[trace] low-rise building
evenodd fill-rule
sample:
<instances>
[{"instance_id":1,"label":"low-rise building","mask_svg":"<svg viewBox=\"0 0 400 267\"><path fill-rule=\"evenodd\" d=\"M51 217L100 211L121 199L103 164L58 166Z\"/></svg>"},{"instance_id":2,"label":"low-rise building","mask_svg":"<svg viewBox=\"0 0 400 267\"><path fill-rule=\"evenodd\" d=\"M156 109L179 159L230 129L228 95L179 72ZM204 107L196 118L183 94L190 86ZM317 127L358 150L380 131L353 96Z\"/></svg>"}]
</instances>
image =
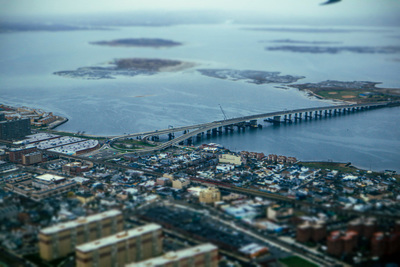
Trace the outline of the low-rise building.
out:
<instances>
[{"instance_id":1,"label":"low-rise building","mask_svg":"<svg viewBox=\"0 0 400 267\"><path fill-rule=\"evenodd\" d=\"M280 205L272 205L274 206L269 206L267 210L267 218L271 220L278 221L284 221L292 217L293 213L293 208Z\"/></svg>"},{"instance_id":2,"label":"low-rise building","mask_svg":"<svg viewBox=\"0 0 400 267\"><path fill-rule=\"evenodd\" d=\"M23 155L29 154L37 151L37 148L33 146L28 146L26 147L16 148L12 148L8 149L9 161L15 163L22 163L22 159Z\"/></svg>"},{"instance_id":3,"label":"low-rise building","mask_svg":"<svg viewBox=\"0 0 400 267\"><path fill-rule=\"evenodd\" d=\"M181 178L177 178L172 181L172 184L173 188L180 189L182 189L186 187L190 184L190 180L189 179Z\"/></svg>"},{"instance_id":4,"label":"low-rise building","mask_svg":"<svg viewBox=\"0 0 400 267\"><path fill-rule=\"evenodd\" d=\"M232 164L238 166L239 166L246 162L245 161L241 156L239 156L232 154L221 154L219 157L219 163L223 163Z\"/></svg>"},{"instance_id":5,"label":"low-rise building","mask_svg":"<svg viewBox=\"0 0 400 267\"><path fill-rule=\"evenodd\" d=\"M7 180L5 190L11 191L18 194L22 195L33 200L38 201L53 196L65 193L69 191L73 188L77 186L76 182L71 180L66 180L62 177L53 175L44 175L34 178L28 176L18 177Z\"/></svg>"},{"instance_id":6,"label":"low-rise building","mask_svg":"<svg viewBox=\"0 0 400 267\"><path fill-rule=\"evenodd\" d=\"M31 152L33 153L23 154L22 157L22 164L25 165L30 165L38 163L41 163L43 161L43 157L41 152Z\"/></svg>"},{"instance_id":7,"label":"low-rise building","mask_svg":"<svg viewBox=\"0 0 400 267\"><path fill-rule=\"evenodd\" d=\"M221 200L221 194L218 188L212 187L210 187L201 191L200 190L199 198L199 202L204 203L212 203L217 202Z\"/></svg>"}]
</instances>

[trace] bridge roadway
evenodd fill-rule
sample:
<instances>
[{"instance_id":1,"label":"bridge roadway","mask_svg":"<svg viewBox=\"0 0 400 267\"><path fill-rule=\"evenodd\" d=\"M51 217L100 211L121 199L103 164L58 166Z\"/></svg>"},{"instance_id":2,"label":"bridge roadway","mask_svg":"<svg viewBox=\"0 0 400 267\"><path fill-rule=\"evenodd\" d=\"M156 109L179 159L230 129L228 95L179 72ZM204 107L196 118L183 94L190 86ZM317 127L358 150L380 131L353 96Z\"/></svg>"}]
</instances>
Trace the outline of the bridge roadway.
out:
<instances>
[{"instance_id":1,"label":"bridge roadway","mask_svg":"<svg viewBox=\"0 0 400 267\"><path fill-rule=\"evenodd\" d=\"M163 143L155 147L140 150L140 153L147 153L165 149L166 148L184 141L192 137L217 128L227 126L233 126L248 121L273 117L278 116L286 116L305 114L304 120L308 114L315 112L315 116L321 116L321 114L317 115L316 112L320 112L324 111L329 112L335 111L342 112L350 112L350 110L366 108L365 109L385 107L393 105L399 105L399 102L384 102L380 103L360 104L354 104L330 106L289 110L252 115L240 117L207 123L160 130L118 136L111 139L111 142L121 138L126 138L142 136L145 140L151 137L165 134L169 134L182 131L186 133L178 137ZM189 130L194 130L196 131L189 132Z\"/></svg>"}]
</instances>

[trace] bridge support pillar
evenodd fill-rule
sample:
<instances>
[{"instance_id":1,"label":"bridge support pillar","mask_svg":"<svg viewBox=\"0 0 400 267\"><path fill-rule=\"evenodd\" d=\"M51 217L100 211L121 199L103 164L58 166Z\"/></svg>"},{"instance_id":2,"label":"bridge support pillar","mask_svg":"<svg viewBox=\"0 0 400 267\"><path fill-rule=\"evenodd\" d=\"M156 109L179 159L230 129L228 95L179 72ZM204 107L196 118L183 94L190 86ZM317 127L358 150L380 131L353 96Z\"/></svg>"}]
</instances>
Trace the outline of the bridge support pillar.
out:
<instances>
[{"instance_id":1,"label":"bridge support pillar","mask_svg":"<svg viewBox=\"0 0 400 267\"><path fill-rule=\"evenodd\" d=\"M197 133L196 139L197 141L201 140L202 136L203 133L199 133L198 135Z\"/></svg>"},{"instance_id":2,"label":"bridge support pillar","mask_svg":"<svg viewBox=\"0 0 400 267\"><path fill-rule=\"evenodd\" d=\"M287 122L292 123L292 114L285 114L284 117L284 122L286 123Z\"/></svg>"},{"instance_id":3,"label":"bridge support pillar","mask_svg":"<svg viewBox=\"0 0 400 267\"><path fill-rule=\"evenodd\" d=\"M274 116L273 119L273 124L275 125L279 125L281 122L281 116Z\"/></svg>"},{"instance_id":4,"label":"bridge support pillar","mask_svg":"<svg viewBox=\"0 0 400 267\"><path fill-rule=\"evenodd\" d=\"M295 121L300 120L301 122L302 118L302 113L295 113Z\"/></svg>"},{"instance_id":5,"label":"bridge support pillar","mask_svg":"<svg viewBox=\"0 0 400 267\"><path fill-rule=\"evenodd\" d=\"M233 125L226 125L228 126L224 126L225 132L232 131L233 131Z\"/></svg>"},{"instance_id":6,"label":"bridge support pillar","mask_svg":"<svg viewBox=\"0 0 400 267\"><path fill-rule=\"evenodd\" d=\"M206 133L207 137L211 136L211 130L207 130Z\"/></svg>"},{"instance_id":7,"label":"bridge support pillar","mask_svg":"<svg viewBox=\"0 0 400 267\"><path fill-rule=\"evenodd\" d=\"M237 127L239 132L241 130L245 131L246 125L246 123L245 122L242 122L235 124Z\"/></svg>"},{"instance_id":8,"label":"bridge support pillar","mask_svg":"<svg viewBox=\"0 0 400 267\"><path fill-rule=\"evenodd\" d=\"M187 139L187 145L191 145L193 142L193 141L192 137L191 137Z\"/></svg>"},{"instance_id":9,"label":"bridge support pillar","mask_svg":"<svg viewBox=\"0 0 400 267\"><path fill-rule=\"evenodd\" d=\"M170 140L174 139L175 135L174 137L174 133L170 133L168 134L169 140Z\"/></svg>"}]
</instances>

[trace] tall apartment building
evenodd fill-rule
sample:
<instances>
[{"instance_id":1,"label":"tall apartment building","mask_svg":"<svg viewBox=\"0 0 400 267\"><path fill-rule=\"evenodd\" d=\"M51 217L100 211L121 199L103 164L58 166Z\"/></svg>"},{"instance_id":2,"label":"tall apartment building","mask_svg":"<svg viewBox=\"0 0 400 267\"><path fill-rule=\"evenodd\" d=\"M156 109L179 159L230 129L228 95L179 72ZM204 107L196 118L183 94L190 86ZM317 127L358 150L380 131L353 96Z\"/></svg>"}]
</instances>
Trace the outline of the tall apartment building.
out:
<instances>
[{"instance_id":1,"label":"tall apartment building","mask_svg":"<svg viewBox=\"0 0 400 267\"><path fill-rule=\"evenodd\" d=\"M218 248L210 243L208 243L185 249L174 252L170 252L164 255L159 257L146 260L141 262L128 264L126 267L149 267L180 266L185 266L208 267L218 267Z\"/></svg>"},{"instance_id":2,"label":"tall apartment building","mask_svg":"<svg viewBox=\"0 0 400 267\"><path fill-rule=\"evenodd\" d=\"M87 243L81 245L76 247L76 267L86 267L93 266L102 267L123 266L128 263L141 261L161 255L163 250L162 245L162 227L156 224L148 224L138 228L133 229Z\"/></svg>"},{"instance_id":3,"label":"tall apartment building","mask_svg":"<svg viewBox=\"0 0 400 267\"><path fill-rule=\"evenodd\" d=\"M25 137L27 135L31 134L31 129L30 120L31 119L28 118L24 119L13 120L7 121L8 120L3 121L0 121L0 139L7 140L17 139L21 139Z\"/></svg>"},{"instance_id":4,"label":"tall apartment building","mask_svg":"<svg viewBox=\"0 0 400 267\"><path fill-rule=\"evenodd\" d=\"M63 257L74 251L77 245L79 245L94 240L117 233L123 230L123 216L121 212L117 210L110 210L105 212L85 217L72 221L55 225L41 230L39 234L39 245L41 258L48 261Z\"/></svg>"}]
</instances>

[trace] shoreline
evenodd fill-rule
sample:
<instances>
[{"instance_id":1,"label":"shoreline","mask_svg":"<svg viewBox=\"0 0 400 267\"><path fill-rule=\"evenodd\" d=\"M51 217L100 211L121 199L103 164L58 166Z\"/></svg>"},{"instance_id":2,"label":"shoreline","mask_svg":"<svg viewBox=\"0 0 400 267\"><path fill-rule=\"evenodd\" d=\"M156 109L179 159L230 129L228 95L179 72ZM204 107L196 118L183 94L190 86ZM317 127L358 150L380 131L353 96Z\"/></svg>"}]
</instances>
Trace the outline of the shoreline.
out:
<instances>
[{"instance_id":1,"label":"shoreline","mask_svg":"<svg viewBox=\"0 0 400 267\"><path fill-rule=\"evenodd\" d=\"M288 87L295 88L301 91L307 92L307 94L319 99L324 100L339 101L343 103L356 104L363 104L376 103L384 101L395 101L400 100L400 88L380 88L375 86L381 83L366 81L347 81L327 80L315 83L295 84L288 85Z\"/></svg>"},{"instance_id":2,"label":"shoreline","mask_svg":"<svg viewBox=\"0 0 400 267\"><path fill-rule=\"evenodd\" d=\"M173 66L169 66L161 67L159 68L159 72L177 72L182 71L200 65L192 62L181 61L180 64Z\"/></svg>"},{"instance_id":3,"label":"shoreline","mask_svg":"<svg viewBox=\"0 0 400 267\"><path fill-rule=\"evenodd\" d=\"M357 104L357 102L355 102L343 100L338 99L334 98L327 98L319 95L312 91L313 90L307 89L302 89L296 88L300 91L302 91L306 93L310 96L316 98L320 100L326 100L336 102L341 102L337 104L341 104L344 103L349 104Z\"/></svg>"},{"instance_id":4,"label":"shoreline","mask_svg":"<svg viewBox=\"0 0 400 267\"><path fill-rule=\"evenodd\" d=\"M54 123L50 123L47 127L40 129L35 130L38 132L50 132L54 134L69 136L78 136L83 138L96 139L109 139L115 137L119 135L108 135L86 134L84 133L78 134L74 132L57 130L58 127L68 122L70 119L56 115L57 119ZM327 99L322 97L307 89L300 89L305 92L310 96L315 97L320 100L328 100L332 101L332 99ZM309 164L316 163L333 164L329 161L321 161L317 160L307 161L300 161L298 162L311 163ZM372 171L378 173L384 173L385 171L381 169L379 170L374 168ZM353 165L349 165L356 170L357 170L368 171ZM352 102L333 100L339 102L346 102L352 104ZM347 163L335 162L338 166L340 164L345 164ZM16 107L5 106L9 108L17 109ZM138 150L134 152L141 152Z\"/></svg>"}]
</instances>

